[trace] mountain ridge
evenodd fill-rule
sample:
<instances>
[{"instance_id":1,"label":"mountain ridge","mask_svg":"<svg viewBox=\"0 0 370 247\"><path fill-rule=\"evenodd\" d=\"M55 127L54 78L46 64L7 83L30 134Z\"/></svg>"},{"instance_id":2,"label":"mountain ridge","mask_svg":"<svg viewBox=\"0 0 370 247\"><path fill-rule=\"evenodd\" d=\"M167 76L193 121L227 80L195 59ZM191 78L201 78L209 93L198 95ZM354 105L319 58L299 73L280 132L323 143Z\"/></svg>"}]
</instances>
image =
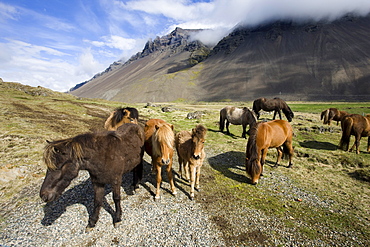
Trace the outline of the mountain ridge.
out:
<instances>
[{"instance_id":1,"label":"mountain ridge","mask_svg":"<svg viewBox=\"0 0 370 247\"><path fill-rule=\"evenodd\" d=\"M348 16L333 22L318 22L296 23L289 21L277 21L254 27L237 27L227 36L220 40L216 46L210 47L191 39L191 34L202 30L189 30L177 28L168 35L148 41L143 50L132 57L126 62L111 65L106 71L78 88L70 91L71 94L84 97L100 98L125 102L172 101L181 99L194 101L249 100L259 97L281 97L287 100L339 100L362 101L370 100L370 89L366 86L370 77L370 50L369 41L370 15L363 17Z\"/></svg>"}]
</instances>

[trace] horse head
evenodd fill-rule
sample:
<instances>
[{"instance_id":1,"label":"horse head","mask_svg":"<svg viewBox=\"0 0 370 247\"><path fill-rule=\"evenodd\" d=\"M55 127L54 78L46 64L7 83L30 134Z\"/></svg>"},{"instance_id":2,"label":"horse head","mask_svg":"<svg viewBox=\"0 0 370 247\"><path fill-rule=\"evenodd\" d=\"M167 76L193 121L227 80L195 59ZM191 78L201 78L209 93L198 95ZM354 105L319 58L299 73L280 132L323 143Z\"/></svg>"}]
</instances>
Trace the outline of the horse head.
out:
<instances>
[{"instance_id":1,"label":"horse head","mask_svg":"<svg viewBox=\"0 0 370 247\"><path fill-rule=\"evenodd\" d=\"M80 160L82 156L82 152L81 147L78 143L73 142L71 138L66 140L57 141L53 142L49 142L45 148L43 159L48 169L47 170L45 178L40 191L40 196L43 201L48 202L52 201L56 199L61 195L64 190L78 174L79 168L78 160Z\"/></svg>"},{"instance_id":2,"label":"horse head","mask_svg":"<svg viewBox=\"0 0 370 247\"><path fill-rule=\"evenodd\" d=\"M197 125L197 127L193 129L192 130L192 148L193 146L192 154L192 158L194 158L196 160L200 159L203 152L204 148L205 137L207 130L203 125Z\"/></svg>"}]
</instances>

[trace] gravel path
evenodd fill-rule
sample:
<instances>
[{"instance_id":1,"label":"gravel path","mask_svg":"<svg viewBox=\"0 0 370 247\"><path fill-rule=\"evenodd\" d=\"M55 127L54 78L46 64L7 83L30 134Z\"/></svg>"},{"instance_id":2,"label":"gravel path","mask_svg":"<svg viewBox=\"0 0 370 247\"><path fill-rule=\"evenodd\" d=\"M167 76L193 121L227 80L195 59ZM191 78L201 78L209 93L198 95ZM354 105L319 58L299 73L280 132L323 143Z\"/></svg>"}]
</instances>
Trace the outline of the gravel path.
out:
<instances>
[{"instance_id":1,"label":"gravel path","mask_svg":"<svg viewBox=\"0 0 370 247\"><path fill-rule=\"evenodd\" d=\"M46 205L40 200L32 201L18 208L9 214L6 221L1 223L0 246L225 246L220 232L198 203L189 199L188 194L189 186L177 180L178 194L175 198L170 192L166 174L162 186L162 198L158 201L153 201L154 177L150 172L147 164L144 178L138 191L134 195L130 190L131 174L125 175L127 178L121 190L122 199L121 203L123 212L122 222L117 228L113 227L111 213L114 208L110 187L106 188L106 202L100 213L100 218L94 230L85 234L85 229L89 215L92 211L93 191L87 171L80 171L79 175L66 190L58 200ZM30 188L33 198L37 198L42 179L36 188Z\"/></svg>"}]
</instances>

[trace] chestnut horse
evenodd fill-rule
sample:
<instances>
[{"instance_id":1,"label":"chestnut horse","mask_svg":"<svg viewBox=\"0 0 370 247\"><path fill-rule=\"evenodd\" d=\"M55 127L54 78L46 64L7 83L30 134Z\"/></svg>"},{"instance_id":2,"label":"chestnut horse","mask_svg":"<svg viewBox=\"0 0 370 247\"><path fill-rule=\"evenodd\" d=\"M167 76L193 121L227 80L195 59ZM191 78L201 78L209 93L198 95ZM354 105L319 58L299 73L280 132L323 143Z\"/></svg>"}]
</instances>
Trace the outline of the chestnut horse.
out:
<instances>
[{"instance_id":1,"label":"chestnut horse","mask_svg":"<svg viewBox=\"0 0 370 247\"><path fill-rule=\"evenodd\" d=\"M337 121L337 126L341 120L345 117L344 116L348 115L348 113L344 111L339 111L338 109L334 108L330 108L321 112L321 118L319 119L323 120L323 124L327 124L330 125L332 120Z\"/></svg>"},{"instance_id":2,"label":"chestnut horse","mask_svg":"<svg viewBox=\"0 0 370 247\"><path fill-rule=\"evenodd\" d=\"M291 122L293 117L294 117L294 114L290 108L286 103L285 101L279 98L267 99L262 97L257 99L253 102L253 111L257 114L257 118L258 120L260 116L259 111L262 110L270 112L270 111L274 111L274 115L273 117L274 121L277 113L278 113L280 119L282 119L281 114L282 110L284 114L289 122Z\"/></svg>"},{"instance_id":3,"label":"chestnut horse","mask_svg":"<svg viewBox=\"0 0 370 247\"><path fill-rule=\"evenodd\" d=\"M359 148L360 144L361 137L368 137L368 140L367 151L370 152L370 114L369 114L365 117L361 115L357 114L351 114L344 117L341 122L342 134L339 147L344 151L348 151L350 140L350 136L353 135L355 136L355 141L353 145L350 150L351 152L356 146L356 153L359 154L360 152Z\"/></svg>"},{"instance_id":4,"label":"chestnut horse","mask_svg":"<svg viewBox=\"0 0 370 247\"><path fill-rule=\"evenodd\" d=\"M207 128L200 124L195 127L191 131L182 131L176 134L175 139L175 144L178 156L179 168L180 177L184 178L182 170L184 169L186 179L189 180L189 171L190 173L190 182L191 186L190 193L190 199L193 200L194 196L194 188L199 189L199 183L201 167L206 156L204 149L204 144L207 131Z\"/></svg>"},{"instance_id":5,"label":"chestnut horse","mask_svg":"<svg viewBox=\"0 0 370 247\"><path fill-rule=\"evenodd\" d=\"M116 108L110 115L107 119L104 125L104 129L115 131L117 128L125 123L131 123L138 124L138 120L139 116L138 110L135 108L128 107L124 108L120 107L122 108Z\"/></svg>"},{"instance_id":6,"label":"chestnut horse","mask_svg":"<svg viewBox=\"0 0 370 247\"><path fill-rule=\"evenodd\" d=\"M287 121L283 120L274 120L269 122L261 122L256 125L251 129L249 138L247 143L246 152L246 172L250 175L252 184L257 184L259 179L263 172L263 166L265 162L266 155L269 148L276 148L278 153L277 162L276 160L275 167L277 167L282 157L283 153L287 154L289 157L289 162L288 167L292 167L292 158L294 153L292 144L293 131L291 125Z\"/></svg>"},{"instance_id":7,"label":"chestnut horse","mask_svg":"<svg viewBox=\"0 0 370 247\"><path fill-rule=\"evenodd\" d=\"M120 191L120 187L122 183L122 175L132 170L134 173L133 185L135 190L142 177L143 170L144 138L144 134L142 128L135 124L125 124L117 129L117 131L107 131L99 133L89 133L78 135L72 138L50 142L46 145L45 150L43 155L43 159L47 167L46 175L40 191L40 196L44 202L49 202L58 198L78 174L79 170L87 170L90 175L94 190L94 205L93 212L89 219L87 227L87 231L95 227L103 201L105 190L105 184L111 184L116 211L113 217L113 222L115 227L121 220L122 212L120 202L121 198Z\"/></svg>"},{"instance_id":8,"label":"chestnut horse","mask_svg":"<svg viewBox=\"0 0 370 247\"><path fill-rule=\"evenodd\" d=\"M172 170L174 147L174 139L173 125L167 123L163 120L159 119L151 119L146 122L144 129L145 137L145 150L152 159L152 164L153 170L156 174L156 188L155 199L160 199L160 188L162 180L161 172L163 164L167 166L167 171L168 177L173 195L177 194L173 178Z\"/></svg>"},{"instance_id":9,"label":"chestnut horse","mask_svg":"<svg viewBox=\"0 0 370 247\"><path fill-rule=\"evenodd\" d=\"M227 134L230 135L229 129L229 125L230 123L236 125L242 125L243 130L242 135L243 138L246 138L246 126L249 124L251 128L257 121L257 119L255 115L251 110L246 107L242 109L235 107L229 106L227 106L220 110L220 119L219 123L220 131L223 132L225 124L225 120L226 122L226 126Z\"/></svg>"}]
</instances>

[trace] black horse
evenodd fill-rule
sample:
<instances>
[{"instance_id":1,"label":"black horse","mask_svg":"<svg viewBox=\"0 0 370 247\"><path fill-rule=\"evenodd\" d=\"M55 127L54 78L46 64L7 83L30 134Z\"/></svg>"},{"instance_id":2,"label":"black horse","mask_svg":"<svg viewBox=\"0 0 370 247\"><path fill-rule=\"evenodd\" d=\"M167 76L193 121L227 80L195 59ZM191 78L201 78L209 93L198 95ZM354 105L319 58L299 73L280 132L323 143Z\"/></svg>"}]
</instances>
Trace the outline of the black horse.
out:
<instances>
[{"instance_id":1,"label":"black horse","mask_svg":"<svg viewBox=\"0 0 370 247\"><path fill-rule=\"evenodd\" d=\"M144 139L144 133L140 125L127 123L121 126L115 131L106 131L99 133L89 133L78 135L72 138L50 142L46 145L43 157L44 161L47 166L47 170L45 178L40 191L40 196L44 202L49 202L55 200L60 196L73 179L77 177L79 170L87 170L90 175L94 190L94 208L86 229L89 230L95 226L99 216L99 212L103 202L105 184L111 184L116 211L113 220L115 227L121 220L120 188L122 181L122 175L132 170L134 173L133 185L135 189L142 177L143 169Z\"/></svg>"},{"instance_id":2,"label":"black horse","mask_svg":"<svg viewBox=\"0 0 370 247\"><path fill-rule=\"evenodd\" d=\"M290 108L285 101L279 98L267 99L262 97L257 99L253 102L253 110L256 114L258 119L260 116L259 111L262 110L270 112L270 111L274 111L274 115L273 119L275 120L276 114L278 113L280 119L282 119L281 114L281 110L284 113L288 121L291 122L293 117L294 117L294 114Z\"/></svg>"}]
</instances>

